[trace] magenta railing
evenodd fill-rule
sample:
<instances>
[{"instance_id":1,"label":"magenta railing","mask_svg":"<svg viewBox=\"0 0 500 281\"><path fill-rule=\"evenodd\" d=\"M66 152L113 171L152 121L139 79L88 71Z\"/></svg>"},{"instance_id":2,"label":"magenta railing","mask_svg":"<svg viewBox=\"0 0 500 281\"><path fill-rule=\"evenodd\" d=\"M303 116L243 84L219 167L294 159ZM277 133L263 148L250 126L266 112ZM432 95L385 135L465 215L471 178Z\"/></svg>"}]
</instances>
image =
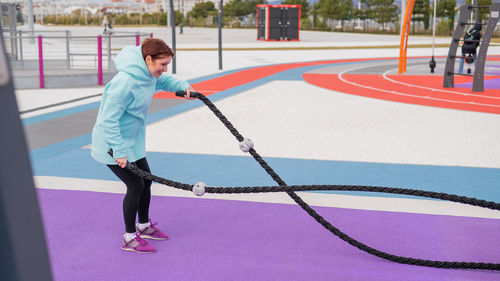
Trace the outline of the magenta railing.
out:
<instances>
[{"instance_id":1,"label":"magenta railing","mask_svg":"<svg viewBox=\"0 0 500 281\"><path fill-rule=\"evenodd\" d=\"M103 72L103 57L102 40L102 36L97 36L97 58L98 64L97 69L98 67L98 85L104 85ZM41 35L39 35L38 38L39 63L39 79L40 89L45 87L44 81L45 81L44 73L44 69L43 46L43 40ZM136 34L136 45L139 46L140 44L140 34ZM153 38L153 33L150 33L150 38ZM107 54L110 55L110 53Z\"/></svg>"},{"instance_id":2,"label":"magenta railing","mask_svg":"<svg viewBox=\"0 0 500 281\"><path fill-rule=\"evenodd\" d=\"M44 88L44 77L43 58L43 53L42 40L42 36L38 36L38 41L39 59L39 74L40 84L40 88Z\"/></svg>"},{"instance_id":3,"label":"magenta railing","mask_svg":"<svg viewBox=\"0 0 500 281\"><path fill-rule=\"evenodd\" d=\"M102 54L102 36L98 36L97 41L98 47L97 52L98 50L98 57L97 55L98 61L98 85L103 85L103 73Z\"/></svg>"}]
</instances>

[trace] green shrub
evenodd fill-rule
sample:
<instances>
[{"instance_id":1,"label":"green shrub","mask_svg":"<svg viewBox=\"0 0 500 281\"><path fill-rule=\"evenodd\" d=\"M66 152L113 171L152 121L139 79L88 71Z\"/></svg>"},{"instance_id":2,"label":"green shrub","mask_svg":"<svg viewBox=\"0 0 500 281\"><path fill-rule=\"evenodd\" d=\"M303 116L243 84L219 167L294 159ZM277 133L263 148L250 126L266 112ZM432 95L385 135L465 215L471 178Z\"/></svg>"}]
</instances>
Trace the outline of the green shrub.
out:
<instances>
[{"instance_id":1,"label":"green shrub","mask_svg":"<svg viewBox=\"0 0 500 281\"><path fill-rule=\"evenodd\" d=\"M448 35L450 34L449 21L448 19L443 19L443 18L437 23L436 28L436 35Z\"/></svg>"}]
</instances>

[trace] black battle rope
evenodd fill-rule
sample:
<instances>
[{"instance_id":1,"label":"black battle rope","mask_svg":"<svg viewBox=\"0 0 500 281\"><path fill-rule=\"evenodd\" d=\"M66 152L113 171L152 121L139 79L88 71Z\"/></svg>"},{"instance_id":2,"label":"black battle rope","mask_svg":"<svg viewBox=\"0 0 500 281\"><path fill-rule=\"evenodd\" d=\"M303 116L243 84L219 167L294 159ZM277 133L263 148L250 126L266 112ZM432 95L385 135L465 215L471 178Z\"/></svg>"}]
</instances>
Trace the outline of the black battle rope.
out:
<instances>
[{"instance_id":1,"label":"black battle rope","mask_svg":"<svg viewBox=\"0 0 500 281\"><path fill-rule=\"evenodd\" d=\"M390 261L406 264L430 267L440 268L496 270L500 270L500 264L475 262L461 262L439 261L411 258L394 255L375 249L356 240L350 237L332 225L316 212L295 193L295 191L330 190L377 192L410 195L433 198L466 204L496 210L500 210L500 204L493 202L451 194L428 191L409 189L370 186L348 185L322 185L288 186L261 157L253 148L253 143L243 151L248 151L254 158L278 184L279 186L230 187L206 187L202 192L213 193L228 193L232 194L243 193L285 192L303 209L319 223L335 235L351 245L365 252ZM146 179L176 188L188 191L194 191L194 186L173 181L156 176L140 169L135 165L128 162L125 168ZM243 138L227 119L210 100L200 93L196 93L191 92L191 97L199 99L206 104L236 138L240 143L245 143L248 139ZM176 92L176 96L185 96L185 92Z\"/></svg>"}]
</instances>

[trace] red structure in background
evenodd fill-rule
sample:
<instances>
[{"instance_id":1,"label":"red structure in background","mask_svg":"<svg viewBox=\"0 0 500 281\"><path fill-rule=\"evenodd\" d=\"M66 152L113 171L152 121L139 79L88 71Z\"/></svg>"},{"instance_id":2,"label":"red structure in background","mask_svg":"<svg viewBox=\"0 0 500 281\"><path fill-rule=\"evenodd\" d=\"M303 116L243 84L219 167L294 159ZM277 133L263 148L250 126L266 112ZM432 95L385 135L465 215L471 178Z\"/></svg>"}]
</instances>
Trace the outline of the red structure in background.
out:
<instances>
[{"instance_id":1,"label":"red structure in background","mask_svg":"<svg viewBox=\"0 0 500 281\"><path fill-rule=\"evenodd\" d=\"M257 40L274 41L296 41L300 40L299 34L300 28L301 5L273 5L259 4L257 7Z\"/></svg>"}]
</instances>

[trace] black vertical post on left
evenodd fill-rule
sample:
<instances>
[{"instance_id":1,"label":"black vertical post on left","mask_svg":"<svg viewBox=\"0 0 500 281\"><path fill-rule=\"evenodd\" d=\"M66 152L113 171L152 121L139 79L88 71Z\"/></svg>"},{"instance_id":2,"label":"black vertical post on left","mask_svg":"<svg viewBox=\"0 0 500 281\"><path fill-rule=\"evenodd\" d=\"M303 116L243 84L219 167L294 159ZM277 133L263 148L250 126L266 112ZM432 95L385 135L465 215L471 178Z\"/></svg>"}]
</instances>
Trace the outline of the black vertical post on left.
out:
<instances>
[{"instance_id":1,"label":"black vertical post on left","mask_svg":"<svg viewBox=\"0 0 500 281\"><path fill-rule=\"evenodd\" d=\"M0 131L2 135L0 142L3 151L0 160L0 233L2 233L2 249L0 253L0 264L1 280L5 281L53 280L38 200L35 188L26 141L15 96L11 73L3 43L3 34L0 33Z\"/></svg>"},{"instance_id":2,"label":"black vertical post on left","mask_svg":"<svg viewBox=\"0 0 500 281\"><path fill-rule=\"evenodd\" d=\"M220 0L219 8L218 25L218 48L219 66L219 70L222 70L222 33L223 13L223 0Z\"/></svg>"},{"instance_id":3,"label":"black vertical post on left","mask_svg":"<svg viewBox=\"0 0 500 281\"><path fill-rule=\"evenodd\" d=\"M172 47L174 54L177 54L176 53L176 45L175 28L176 24L175 19L175 13L174 9L173 0L169 0L170 12L170 17L171 17L170 21L172 29ZM174 55L173 61L172 64L172 73L175 74L176 74L176 55Z\"/></svg>"}]
</instances>

